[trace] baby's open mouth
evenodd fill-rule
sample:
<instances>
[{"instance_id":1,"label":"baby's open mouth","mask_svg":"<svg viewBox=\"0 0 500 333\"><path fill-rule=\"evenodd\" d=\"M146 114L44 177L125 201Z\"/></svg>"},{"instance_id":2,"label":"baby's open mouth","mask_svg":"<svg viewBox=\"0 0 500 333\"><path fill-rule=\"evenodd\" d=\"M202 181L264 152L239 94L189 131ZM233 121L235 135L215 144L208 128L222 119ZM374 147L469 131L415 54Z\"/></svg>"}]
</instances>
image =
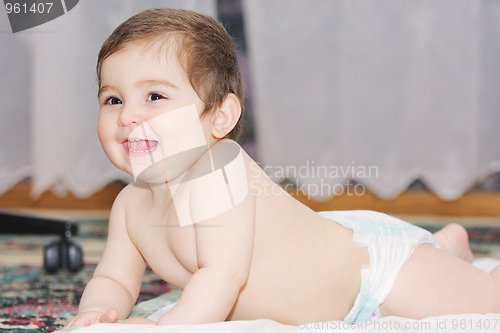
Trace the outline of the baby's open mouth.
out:
<instances>
[{"instance_id":1,"label":"baby's open mouth","mask_svg":"<svg viewBox=\"0 0 500 333\"><path fill-rule=\"evenodd\" d=\"M154 140L149 140L141 139L135 138L137 139L128 139L127 142L128 151L131 153L148 153L152 152L156 149L158 145L158 141Z\"/></svg>"}]
</instances>

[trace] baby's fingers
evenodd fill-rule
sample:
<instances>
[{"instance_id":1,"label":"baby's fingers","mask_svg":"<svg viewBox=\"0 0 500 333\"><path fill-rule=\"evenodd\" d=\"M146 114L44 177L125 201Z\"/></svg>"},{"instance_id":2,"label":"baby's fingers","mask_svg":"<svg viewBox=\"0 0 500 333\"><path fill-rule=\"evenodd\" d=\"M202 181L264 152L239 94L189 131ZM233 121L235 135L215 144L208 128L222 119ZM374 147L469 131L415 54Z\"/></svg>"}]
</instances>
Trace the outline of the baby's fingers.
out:
<instances>
[{"instance_id":1,"label":"baby's fingers","mask_svg":"<svg viewBox=\"0 0 500 333\"><path fill-rule=\"evenodd\" d=\"M104 323L114 323L117 321L118 317L118 311L114 309L112 309L107 311L100 317L99 322Z\"/></svg>"},{"instance_id":2,"label":"baby's fingers","mask_svg":"<svg viewBox=\"0 0 500 333\"><path fill-rule=\"evenodd\" d=\"M145 318L139 317L133 317L119 322L122 324L133 324L150 325L157 325L157 323L156 322Z\"/></svg>"},{"instance_id":3,"label":"baby's fingers","mask_svg":"<svg viewBox=\"0 0 500 333\"><path fill-rule=\"evenodd\" d=\"M76 316L65 325L64 328L79 326L88 326L99 322L104 323L112 323L116 321L118 314L116 310L109 310L105 313L95 311L91 311L79 314Z\"/></svg>"},{"instance_id":4,"label":"baby's fingers","mask_svg":"<svg viewBox=\"0 0 500 333\"><path fill-rule=\"evenodd\" d=\"M77 317L73 317L63 328L64 329L68 328L72 326L73 326L74 322L76 321Z\"/></svg>"},{"instance_id":5,"label":"baby's fingers","mask_svg":"<svg viewBox=\"0 0 500 333\"><path fill-rule=\"evenodd\" d=\"M96 320L92 320L91 318L86 317L82 318L82 317L77 316L74 318L62 328L65 328L63 329L76 326L87 326L92 325L92 324L97 322L97 318Z\"/></svg>"}]
</instances>

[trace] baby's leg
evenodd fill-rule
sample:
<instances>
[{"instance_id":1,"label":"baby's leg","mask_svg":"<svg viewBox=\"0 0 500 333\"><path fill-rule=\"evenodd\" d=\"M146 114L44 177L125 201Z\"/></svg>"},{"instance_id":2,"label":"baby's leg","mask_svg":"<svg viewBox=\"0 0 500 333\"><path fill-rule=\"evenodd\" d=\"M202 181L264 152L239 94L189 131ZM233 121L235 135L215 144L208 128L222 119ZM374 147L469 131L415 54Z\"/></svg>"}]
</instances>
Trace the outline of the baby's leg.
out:
<instances>
[{"instance_id":1,"label":"baby's leg","mask_svg":"<svg viewBox=\"0 0 500 333\"><path fill-rule=\"evenodd\" d=\"M452 255L462 259L470 263L473 261L473 255L470 249L468 236L467 232L464 227L458 224L449 224L439 231L434 234L434 236L438 242L442 250Z\"/></svg>"},{"instance_id":2,"label":"baby's leg","mask_svg":"<svg viewBox=\"0 0 500 333\"><path fill-rule=\"evenodd\" d=\"M417 319L433 316L451 314L500 312L500 269L496 268L490 275L474 267L470 264L428 244L424 244L417 247L403 267L390 294L381 306L381 310L384 315L394 315Z\"/></svg>"}]
</instances>

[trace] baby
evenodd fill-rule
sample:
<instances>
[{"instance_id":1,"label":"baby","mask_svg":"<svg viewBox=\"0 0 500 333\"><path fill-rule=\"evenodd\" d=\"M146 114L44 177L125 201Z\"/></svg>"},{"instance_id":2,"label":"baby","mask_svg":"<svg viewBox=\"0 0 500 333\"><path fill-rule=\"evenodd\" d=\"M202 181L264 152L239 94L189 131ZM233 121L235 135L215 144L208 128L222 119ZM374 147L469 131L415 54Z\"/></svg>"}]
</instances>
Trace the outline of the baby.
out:
<instances>
[{"instance_id":1,"label":"baby","mask_svg":"<svg viewBox=\"0 0 500 333\"><path fill-rule=\"evenodd\" d=\"M473 267L466 232L459 225L450 225L435 235L387 215L371 211L315 212L297 201L271 181L235 141L239 135L243 98L243 89L233 43L221 24L209 17L185 10L153 9L135 15L119 26L105 42L99 54L97 66L100 108L98 134L106 155L115 166L134 176L135 182L124 188L115 201L110 214L108 240L102 258L82 296L77 316L66 327L121 320L125 323L172 324L189 324L267 318L286 324L297 325L301 322L337 319L353 322L369 319L375 314L403 316L416 319L443 314L500 312L500 268L488 274ZM138 297L144 272L147 265L161 278L183 290L179 302L156 321L143 318L127 318Z\"/></svg>"}]
</instances>

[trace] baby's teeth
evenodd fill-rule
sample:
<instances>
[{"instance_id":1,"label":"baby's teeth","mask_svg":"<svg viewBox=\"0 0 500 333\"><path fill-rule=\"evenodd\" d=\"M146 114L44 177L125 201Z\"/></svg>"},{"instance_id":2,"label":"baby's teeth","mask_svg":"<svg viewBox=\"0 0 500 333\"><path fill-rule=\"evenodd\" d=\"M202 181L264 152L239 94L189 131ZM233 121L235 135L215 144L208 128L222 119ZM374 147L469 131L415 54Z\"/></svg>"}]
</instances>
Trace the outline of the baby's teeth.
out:
<instances>
[{"instance_id":1,"label":"baby's teeth","mask_svg":"<svg viewBox=\"0 0 500 333\"><path fill-rule=\"evenodd\" d=\"M134 150L131 148L129 148L129 151L133 153L143 153L147 152L148 153L153 151L153 149L143 150Z\"/></svg>"}]
</instances>

